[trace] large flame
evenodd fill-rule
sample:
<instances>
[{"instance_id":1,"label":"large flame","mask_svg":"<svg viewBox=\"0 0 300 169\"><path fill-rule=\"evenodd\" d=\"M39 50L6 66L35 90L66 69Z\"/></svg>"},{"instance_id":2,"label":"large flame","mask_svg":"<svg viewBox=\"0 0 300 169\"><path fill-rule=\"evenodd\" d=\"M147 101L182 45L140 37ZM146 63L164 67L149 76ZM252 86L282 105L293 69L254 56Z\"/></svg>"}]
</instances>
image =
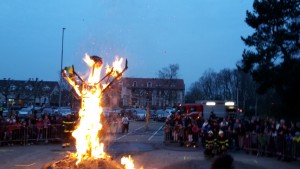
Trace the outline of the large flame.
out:
<instances>
[{"instance_id":1,"label":"large flame","mask_svg":"<svg viewBox=\"0 0 300 169\"><path fill-rule=\"evenodd\" d=\"M82 100L81 107L79 111L79 118L80 120L72 134L76 141L76 147L77 151L75 155L77 158L76 164L79 164L82 160L90 158L96 159L109 157L107 156L104 150L104 145L99 139L99 135L102 128L101 119L102 109L101 104L101 98L103 90L107 87L107 84L101 84L101 78L102 60L100 57L96 57L90 56L86 53L84 60L90 68L89 76L87 80L83 82L80 87L76 82L76 81L70 78L66 78L73 87ZM120 77L120 73L122 72L122 67L121 67L123 60L122 58L116 58L116 59L112 66L106 66L106 75L117 77ZM130 156L128 157L123 157L121 161L125 166L126 169L134 169L133 161ZM108 81L105 82L108 83Z\"/></svg>"},{"instance_id":2,"label":"large flame","mask_svg":"<svg viewBox=\"0 0 300 169\"><path fill-rule=\"evenodd\" d=\"M101 158L105 158L106 155L104 151L104 144L99 142L99 133L102 128L101 119L102 108L100 104L101 100L102 92L103 88L101 83L100 85L100 76L102 65L102 63L98 63L94 60L92 60L86 53L84 60L91 69L87 82L87 84L83 84L81 93L80 93L82 101L81 107L79 113L80 121L76 129L72 134L76 139L77 159L77 164L83 159L90 158L94 158L96 159Z\"/></svg>"}]
</instances>

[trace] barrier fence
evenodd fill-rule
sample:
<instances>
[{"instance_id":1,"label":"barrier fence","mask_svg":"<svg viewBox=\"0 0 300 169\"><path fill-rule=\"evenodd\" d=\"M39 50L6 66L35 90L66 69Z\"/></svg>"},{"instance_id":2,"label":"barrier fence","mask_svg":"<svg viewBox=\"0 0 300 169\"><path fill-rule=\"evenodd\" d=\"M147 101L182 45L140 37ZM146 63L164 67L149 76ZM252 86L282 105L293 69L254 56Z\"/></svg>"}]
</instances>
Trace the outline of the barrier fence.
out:
<instances>
[{"instance_id":1,"label":"barrier fence","mask_svg":"<svg viewBox=\"0 0 300 169\"><path fill-rule=\"evenodd\" d=\"M278 136L270 134L259 133L253 132L248 132L242 137L238 137L229 132L225 132L225 136L229 139L229 150L233 152L236 148L240 148L247 153L251 153L257 155L280 156L284 156L293 159L298 159L300 156L300 136L295 136L293 137L289 135L283 136ZM17 144L22 145L35 144L40 142L44 142L44 143L61 141L64 137L64 127L60 124L52 124L45 127L40 127L36 125L29 126L0 126L0 145L10 145ZM184 128L178 128L165 125L164 132L164 144L173 143L179 143L178 146L204 146L205 142L205 132L202 130L195 131ZM113 134L121 132L121 127L120 123L111 123L108 128L105 129L106 133L111 133Z\"/></svg>"},{"instance_id":2,"label":"barrier fence","mask_svg":"<svg viewBox=\"0 0 300 169\"><path fill-rule=\"evenodd\" d=\"M37 125L33 125L29 127L27 126L11 126L9 127L5 126L1 126L0 129L0 143L1 145L5 145L22 144L20 145L34 144L39 142L43 142L47 143L53 141L59 141L62 139L63 135L63 126L59 124L55 125L50 125L46 127L38 127Z\"/></svg>"},{"instance_id":3,"label":"barrier fence","mask_svg":"<svg viewBox=\"0 0 300 169\"><path fill-rule=\"evenodd\" d=\"M296 159L300 158L300 136L295 136L293 137L289 135L285 136L278 136L270 134L266 134L253 132L246 132L245 136L240 137L228 132L224 132L226 137L229 142L229 146L228 151L242 150L248 153L254 154L258 156L277 156L284 157L288 159ZM206 133L202 130L195 132L191 130L184 128L178 128L165 125L164 134L164 143L167 144L175 144L175 145L188 147L192 146L197 147L201 147L205 148L205 143ZM217 134L215 134L214 138L217 138Z\"/></svg>"},{"instance_id":4,"label":"barrier fence","mask_svg":"<svg viewBox=\"0 0 300 169\"><path fill-rule=\"evenodd\" d=\"M64 132L65 127L61 124L55 124L47 125L46 127L42 126L33 125L29 126L20 126L16 124L14 125L0 126L0 145L12 145L16 144L21 145L35 144L45 142L43 143L54 142L61 142L64 138L65 137ZM121 133L122 129L121 123L113 122L108 125L108 127L103 127L102 132L103 135L108 134L112 134Z\"/></svg>"}]
</instances>

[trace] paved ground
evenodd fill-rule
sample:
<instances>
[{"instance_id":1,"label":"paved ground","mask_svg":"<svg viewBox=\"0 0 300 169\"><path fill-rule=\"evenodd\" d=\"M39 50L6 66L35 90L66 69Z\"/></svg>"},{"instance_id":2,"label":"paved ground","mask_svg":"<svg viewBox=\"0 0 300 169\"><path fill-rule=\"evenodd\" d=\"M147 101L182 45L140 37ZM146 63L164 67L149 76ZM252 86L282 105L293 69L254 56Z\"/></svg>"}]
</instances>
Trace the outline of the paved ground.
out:
<instances>
[{"instance_id":1,"label":"paved ground","mask_svg":"<svg viewBox=\"0 0 300 169\"><path fill-rule=\"evenodd\" d=\"M110 144L107 144L107 153L112 156L115 161L119 162L121 156L126 155L132 155L137 168L143 166L144 169L209 169L213 159L208 159L203 156L203 150L199 148L192 148L180 147L175 144L169 144L167 145L163 144L163 133L161 129L163 123L151 123L149 129L145 131L144 123L140 122L135 122L131 124L129 133L111 135L107 138ZM41 145L19 146L18 145L7 147L9 146L4 146L0 147L0 169L39 169L48 162L61 160L69 152L67 151L75 152L75 147L65 148L61 148L59 144L39 144ZM299 169L300 161L286 162L276 160L276 158L262 157L258 157L254 155L248 155L242 152L232 153L235 163L236 168L250 169L254 168L261 169Z\"/></svg>"},{"instance_id":2,"label":"paved ground","mask_svg":"<svg viewBox=\"0 0 300 169\"><path fill-rule=\"evenodd\" d=\"M113 156L114 160L118 162L121 156L126 155L132 155L133 158L137 167L143 166L146 169L209 169L212 159L208 159L203 156L203 151L198 149L186 148L179 148L160 145L161 146L143 143L129 143L123 142L121 143L112 144L108 153ZM60 160L66 155L68 151L75 152L75 147L64 149L59 146L61 145L34 145L32 146L25 146L3 147L0 148L0 162L1 160L0 169L40 169L45 163ZM250 169L254 168L261 169L299 169L300 163L299 161L288 162L278 161L274 158L264 157L259 157L242 153L232 153L235 163L236 168Z\"/></svg>"}]
</instances>

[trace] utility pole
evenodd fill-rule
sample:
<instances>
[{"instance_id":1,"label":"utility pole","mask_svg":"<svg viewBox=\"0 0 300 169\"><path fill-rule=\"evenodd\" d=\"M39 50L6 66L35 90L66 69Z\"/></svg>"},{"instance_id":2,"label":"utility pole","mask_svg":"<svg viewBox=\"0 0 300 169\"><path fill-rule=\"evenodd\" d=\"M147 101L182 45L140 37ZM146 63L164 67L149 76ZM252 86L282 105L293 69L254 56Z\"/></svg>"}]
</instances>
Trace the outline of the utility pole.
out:
<instances>
[{"instance_id":1,"label":"utility pole","mask_svg":"<svg viewBox=\"0 0 300 169\"><path fill-rule=\"evenodd\" d=\"M146 117L145 122L146 120L146 131L148 131L149 127L149 123L150 113L150 109L149 102L148 102L146 110Z\"/></svg>"},{"instance_id":2,"label":"utility pole","mask_svg":"<svg viewBox=\"0 0 300 169\"><path fill-rule=\"evenodd\" d=\"M62 28L62 41L61 56L61 62L60 71L61 72L63 68L63 55L64 41L64 32L66 28ZM59 107L61 107L61 102L62 88L62 76L60 72L60 79L59 90Z\"/></svg>"}]
</instances>

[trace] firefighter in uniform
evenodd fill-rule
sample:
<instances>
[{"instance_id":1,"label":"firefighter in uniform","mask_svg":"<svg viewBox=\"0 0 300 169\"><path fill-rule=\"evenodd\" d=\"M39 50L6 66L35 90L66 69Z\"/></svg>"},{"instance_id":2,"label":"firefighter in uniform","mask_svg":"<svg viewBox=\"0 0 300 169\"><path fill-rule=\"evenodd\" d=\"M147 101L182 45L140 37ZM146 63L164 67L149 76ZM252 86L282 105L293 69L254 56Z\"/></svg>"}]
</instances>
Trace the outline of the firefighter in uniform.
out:
<instances>
[{"instance_id":1,"label":"firefighter in uniform","mask_svg":"<svg viewBox=\"0 0 300 169\"><path fill-rule=\"evenodd\" d=\"M216 140L213 134L213 131L209 130L211 131L208 131L207 136L205 140L205 147L204 154L207 156L211 156L213 157L215 153Z\"/></svg>"},{"instance_id":2,"label":"firefighter in uniform","mask_svg":"<svg viewBox=\"0 0 300 169\"><path fill-rule=\"evenodd\" d=\"M72 135L73 130L74 132L75 121L71 116L71 114L68 114L64 120L62 121L63 133L63 141L62 146L63 148L71 146L70 145L70 144L72 137L71 139Z\"/></svg>"},{"instance_id":3,"label":"firefighter in uniform","mask_svg":"<svg viewBox=\"0 0 300 169\"><path fill-rule=\"evenodd\" d=\"M219 154L223 154L227 152L229 145L228 140L225 136L223 131L221 129L218 134L219 134L219 138L218 136L217 141L218 152Z\"/></svg>"}]
</instances>

